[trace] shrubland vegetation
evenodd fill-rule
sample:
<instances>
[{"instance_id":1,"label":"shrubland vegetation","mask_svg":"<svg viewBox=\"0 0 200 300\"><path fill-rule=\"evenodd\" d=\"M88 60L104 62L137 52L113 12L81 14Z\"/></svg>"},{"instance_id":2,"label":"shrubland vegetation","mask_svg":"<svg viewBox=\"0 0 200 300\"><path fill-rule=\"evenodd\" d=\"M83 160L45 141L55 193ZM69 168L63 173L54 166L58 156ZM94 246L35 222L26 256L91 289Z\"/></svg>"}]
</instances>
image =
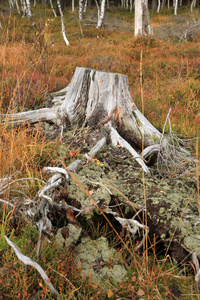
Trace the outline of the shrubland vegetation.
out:
<instances>
[{"instance_id":1,"label":"shrubland vegetation","mask_svg":"<svg viewBox=\"0 0 200 300\"><path fill-rule=\"evenodd\" d=\"M43 107L46 103L46 94L61 89L68 85L77 66L101 69L106 71L122 73L128 76L131 94L138 107L142 110L140 82L140 56L142 51L143 55L142 66L143 70L144 112L149 121L161 131L168 111L173 108L170 116L173 130L182 135L190 138L200 136L200 112L199 108L200 86L200 62L199 58L200 34L195 36L190 41L173 38L167 40L154 37L134 37L133 14L125 10L111 8L106 14L111 23L117 20L120 26L113 28L108 27L97 29L93 26L86 26L91 12L86 13L84 22L80 23L76 14L71 14L71 8L66 8L64 17L67 35L71 46L66 46L61 38L60 18L54 18L51 9L38 5L33 9L34 17L31 21L14 14L10 15L6 10L1 16L2 29L0 39L0 74L1 78L0 99L1 113L15 112ZM177 285L182 294L182 299L199 299L198 291L194 291L193 282L194 269L177 265L166 255L159 255L153 246L151 255L139 252L131 263L125 262L128 254L119 249L129 274L126 280L115 287L111 282L107 290L94 285L90 280L81 278L72 250L58 249L53 239L52 244L44 243L41 252L39 263L46 271L52 282L64 299L144 299L174 299L170 291L170 286ZM42 167L49 165L56 166L57 162L56 150L60 140L49 141L43 136L41 127L34 128L21 126L17 129L11 129L0 122L0 178L11 176L15 179L28 178L27 180L14 182L9 189L3 189L0 181L0 197L5 200L12 195L18 201L25 196L32 198L41 187L46 177L41 171ZM0 218L0 299L52 299L53 297L36 271L31 268L24 270L24 266L18 261L16 255L8 246L3 236L7 235L19 246L23 254L35 259L36 247L39 232L30 225L26 225L22 217L17 224L12 224L12 216L15 208L11 209L1 202ZM158 16L154 12L151 17L151 23L152 27L173 23L174 16L172 11L162 10ZM70 163L75 155L68 142L68 162ZM188 9L184 8L181 12L181 16L186 18L192 14ZM109 234L106 230L97 229L94 235ZM199 19L199 11L194 9L192 15L194 19ZM129 28L125 30L121 29L122 21L127 23ZM30 178L39 178L37 182Z\"/></svg>"}]
</instances>

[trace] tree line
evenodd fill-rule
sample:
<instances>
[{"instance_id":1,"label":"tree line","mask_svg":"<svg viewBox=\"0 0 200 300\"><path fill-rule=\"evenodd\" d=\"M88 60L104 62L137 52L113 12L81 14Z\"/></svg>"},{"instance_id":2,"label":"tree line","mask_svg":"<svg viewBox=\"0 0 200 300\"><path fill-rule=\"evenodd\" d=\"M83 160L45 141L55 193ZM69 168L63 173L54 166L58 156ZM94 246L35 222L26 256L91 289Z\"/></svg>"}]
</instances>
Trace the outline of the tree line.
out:
<instances>
[{"instance_id":1,"label":"tree line","mask_svg":"<svg viewBox=\"0 0 200 300\"><path fill-rule=\"evenodd\" d=\"M97 20L96 27L98 28L102 27L105 11L107 9L112 5L113 6L119 7L130 10L132 12L134 9L135 21L135 30L134 32L135 36L148 35L154 34L150 25L150 15L149 10L156 11L158 13L167 6L169 8L173 6L174 8L174 14L177 15L178 7L182 8L184 6L190 6L191 12L194 7L199 7L199 0L75 0L41 0L43 1L35 0L1 0L1 5L6 5L7 4L10 11L16 10L19 15L23 17L27 17L29 19L33 19L32 8L35 7L40 1L43 6L50 5L50 6L55 17L60 16L61 20L61 31L66 45L69 45L65 30L64 17L64 11L66 6L71 8L72 12L75 12L75 7L78 7L78 12L79 20L83 22L83 15L86 11L90 9L95 5L97 8ZM0 22L0 29L2 29L1 20Z\"/></svg>"}]
</instances>

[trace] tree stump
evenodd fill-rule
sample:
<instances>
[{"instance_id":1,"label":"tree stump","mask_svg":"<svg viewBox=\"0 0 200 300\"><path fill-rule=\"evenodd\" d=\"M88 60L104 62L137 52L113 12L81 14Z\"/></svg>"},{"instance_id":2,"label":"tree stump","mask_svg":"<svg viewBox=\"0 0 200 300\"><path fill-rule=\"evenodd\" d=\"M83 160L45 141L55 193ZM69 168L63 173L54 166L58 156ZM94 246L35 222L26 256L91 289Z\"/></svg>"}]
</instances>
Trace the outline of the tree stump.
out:
<instances>
[{"instance_id":1,"label":"tree stump","mask_svg":"<svg viewBox=\"0 0 200 300\"><path fill-rule=\"evenodd\" d=\"M13 126L22 124L27 122L32 123L36 123L42 121L53 123L61 127L62 132L63 128L76 129L85 126L95 126L100 125L104 126L110 121L117 131L112 130L112 134L114 143L119 143L119 133L122 142L124 137L127 144L122 146L128 148L133 152L135 157L140 156L134 151L132 147L142 149L142 142L144 147L155 145L145 151L145 157L155 151L157 152L160 147L154 143L160 140L162 136L160 132L150 123L138 109L133 100L130 94L128 80L126 75L85 68L77 67L70 84L64 89L58 92L52 94L51 99L53 106L50 108L45 108L33 111L23 112L15 114L6 115L2 115L5 123ZM145 172L148 170L145 167Z\"/></svg>"}]
</instances>

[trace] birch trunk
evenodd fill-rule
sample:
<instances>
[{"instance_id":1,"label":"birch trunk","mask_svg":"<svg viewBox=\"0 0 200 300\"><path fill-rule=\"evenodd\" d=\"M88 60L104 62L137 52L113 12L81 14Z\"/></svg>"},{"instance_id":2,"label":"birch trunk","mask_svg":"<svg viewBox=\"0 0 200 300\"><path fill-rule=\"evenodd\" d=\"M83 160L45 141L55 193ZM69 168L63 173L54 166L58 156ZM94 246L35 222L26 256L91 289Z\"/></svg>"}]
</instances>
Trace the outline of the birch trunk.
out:
<instances>
[{"instance_id":1,"label":"birch trunk","mask_svg":"<svg viewBox=\"0 0 200 300\"><path fill-rule=\"evenodd\" d=\"M101 2L100 11L98 11L98 19L96 28L100 28L102 25L103 20L105 11L105 4L106 0L102 0Z\"/></svg>"},{"instance_id":2,"label":"birch trunk","mask_svg":"<svg viewBox=\"0 0 200 300\"><path fill-rule=\"evenodd\" d=\"M160 4L161 4L160 0L158 0L158 2L157 13L159 13L160 9Z\"/></svg>"},{"instance_id":3,"label":"birch trunk","mask_svg":"<svg viewBox=\"0 0 200 300\"><path fill-rule=\"evenodd\" d=\"M192 0L191 5L191 13L193 11L193 7L197 6L196 5L196 0Z\"/></svg>"},{"instance_id":4,"label":"birch trunk","mask_svg":"<svg viewBox=\"0 0 200 300\"><path fill-rule=\"evenodd\" d=\"M84 11L83 9L84 13L85 13L87 9L88 2L89 1L85 0L84 7Z\"/></svg>"},{"instance_id":5,"label":"birch trunk","mask_svg":"<svg viewBox=\"0 0 200 300\"><path fill-rule=\"evenodd\" d=\"M166 1L167 0L162 0L161 10L162 9L163 11Z\"/></svg>"},{"instance_id":6,"label":"birch trunk","mask_svg":"<svg viewBox=\"0 0 200 300\"><path fill-rule=\"evenodd\" d=\"M83 19L83 0L79 0L79 20L82 21Z\"/></svg>"},{"instance_id":7,"label":"birch trunk","mask_svg":"<svg viewBox=\"0 0 200 300\"><path fill-rule=\"evenodd\" d=\"M55 17L57 17L57 15L54 9L53 5L52 0L50 0L50 5L52 10Z\"/></svg>"},{"instance_id":8,"label":"birch trunk","mask_svg":"<svg viewBox=\"0 0 200 300\"><path fill-rule=\"evenodd\" d=\"M133 0L130 0L130 12L132 12L133 8Z\"/></svg>"},{"instance_id":9,"label":"birch trunk","mask_svg":"<svg viewBox=\"0 0 200 300\"><path fill-rule=\"evenodd\" d=\"M31 19L32 18L32 14L30 0L26 0L27 8L27 15L28 19Z\"/></svg>"},{"instance_id":10,"label":"birch trunk","mask_svg":"<svg viewBox=\"0 0 200 300\"><path fill-rule=\"evenodd\" d=\"M69 42L66 36L65 29L64 21L63 12L61 8L60 0L57 0L58 9L61 17L61 23L62 29L61 31L63 36L64 42L65 40L66 45L69 45Z\"/></svg>"},{"instance_id":11,"label":"birch trunk","mask_svg":"<svg viewBox=\"0 0 200 300\"><path fill-rule=\"evenodd\" d=\"M25 0L21 0L21 6L23 14L22 17L24 17L26 15L27 11L26 3Z\"/></svg>"},{"instance_id":12,"label":"birch trunk","mask_svg":"<svg viewBox=\"0 0 200 300\"><path fill-rule=\"evenodd\" d=\"M11 10L14 6L14 5L12 0L7 1L9 2L9 6Z\"/></svg>"},{"instance_id":13,"label":"birch trunk","mask_svg":"<svg viewBox=\"0 0 200 300\"><path fill-rule=\"evenodd\" d=\"M151 34L150 19L150 15L148 9L148 1L144 0L135 0L135 36L140 36L144 35Z\"/></svg>"},{"instance_id":14,"label":"birch trunk","mask_svg":"<svg viewBox=\"0 0 200 300\"><path fill-rule=\"evenodd\" d=\"M174 3L174 15L177 15L177 10L178 4L178 0L175 0Z\"/></svg>"},{"instance_id":15,"label":"birch trunk","mask_svg":"<svg viewBox=\"0 0 200 300\"><path fill-rule=\"evenodd\" d=\"M20 15L21 14L18 2L18 0L15 0L15 4L17 9L18 14Z\"/></svg>"}]
</instances>

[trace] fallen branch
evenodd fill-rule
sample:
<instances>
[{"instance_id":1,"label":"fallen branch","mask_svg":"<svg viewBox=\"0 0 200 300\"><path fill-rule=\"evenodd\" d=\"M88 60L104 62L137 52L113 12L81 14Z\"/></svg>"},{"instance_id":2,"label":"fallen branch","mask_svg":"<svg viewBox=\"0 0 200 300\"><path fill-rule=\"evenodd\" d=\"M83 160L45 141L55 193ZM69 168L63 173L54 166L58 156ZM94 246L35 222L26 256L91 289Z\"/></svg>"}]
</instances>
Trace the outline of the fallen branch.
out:
<instances>
[{"instance_id":1,"label":"fallen branch","mask_svg":"<svg viewBox=\"0 0 200 300\"><path fill-rule=\"evenodd\" d=\"M29 257L22 254L16 244L11 241L5 236L6 241L14 250L19 260L23 262L25 265L29 265L35 268L40 274L42 278L49 287L52 293L56 295L59 299L63 299L53 286L50 280L45 272L40 265L31 259Z\"/></svg>"},{"instance_id":2,"label":"fallen branch","mask_svg":"<svg viewBox=\"0 0 200 300\"><path fill-rule=\"evenodd\" d=\"M113 146L117 146L118 142L119 143L121 147L125 148L130 152L133 157L138 163L140 165L141 165L145 173L149 173L149 169L148 168L142 159L142 158L131 146L127 141L123 139L115 129L109 124L107 125L106 125L110 130L110 134Z\"/></svg>"}]
</instances>

